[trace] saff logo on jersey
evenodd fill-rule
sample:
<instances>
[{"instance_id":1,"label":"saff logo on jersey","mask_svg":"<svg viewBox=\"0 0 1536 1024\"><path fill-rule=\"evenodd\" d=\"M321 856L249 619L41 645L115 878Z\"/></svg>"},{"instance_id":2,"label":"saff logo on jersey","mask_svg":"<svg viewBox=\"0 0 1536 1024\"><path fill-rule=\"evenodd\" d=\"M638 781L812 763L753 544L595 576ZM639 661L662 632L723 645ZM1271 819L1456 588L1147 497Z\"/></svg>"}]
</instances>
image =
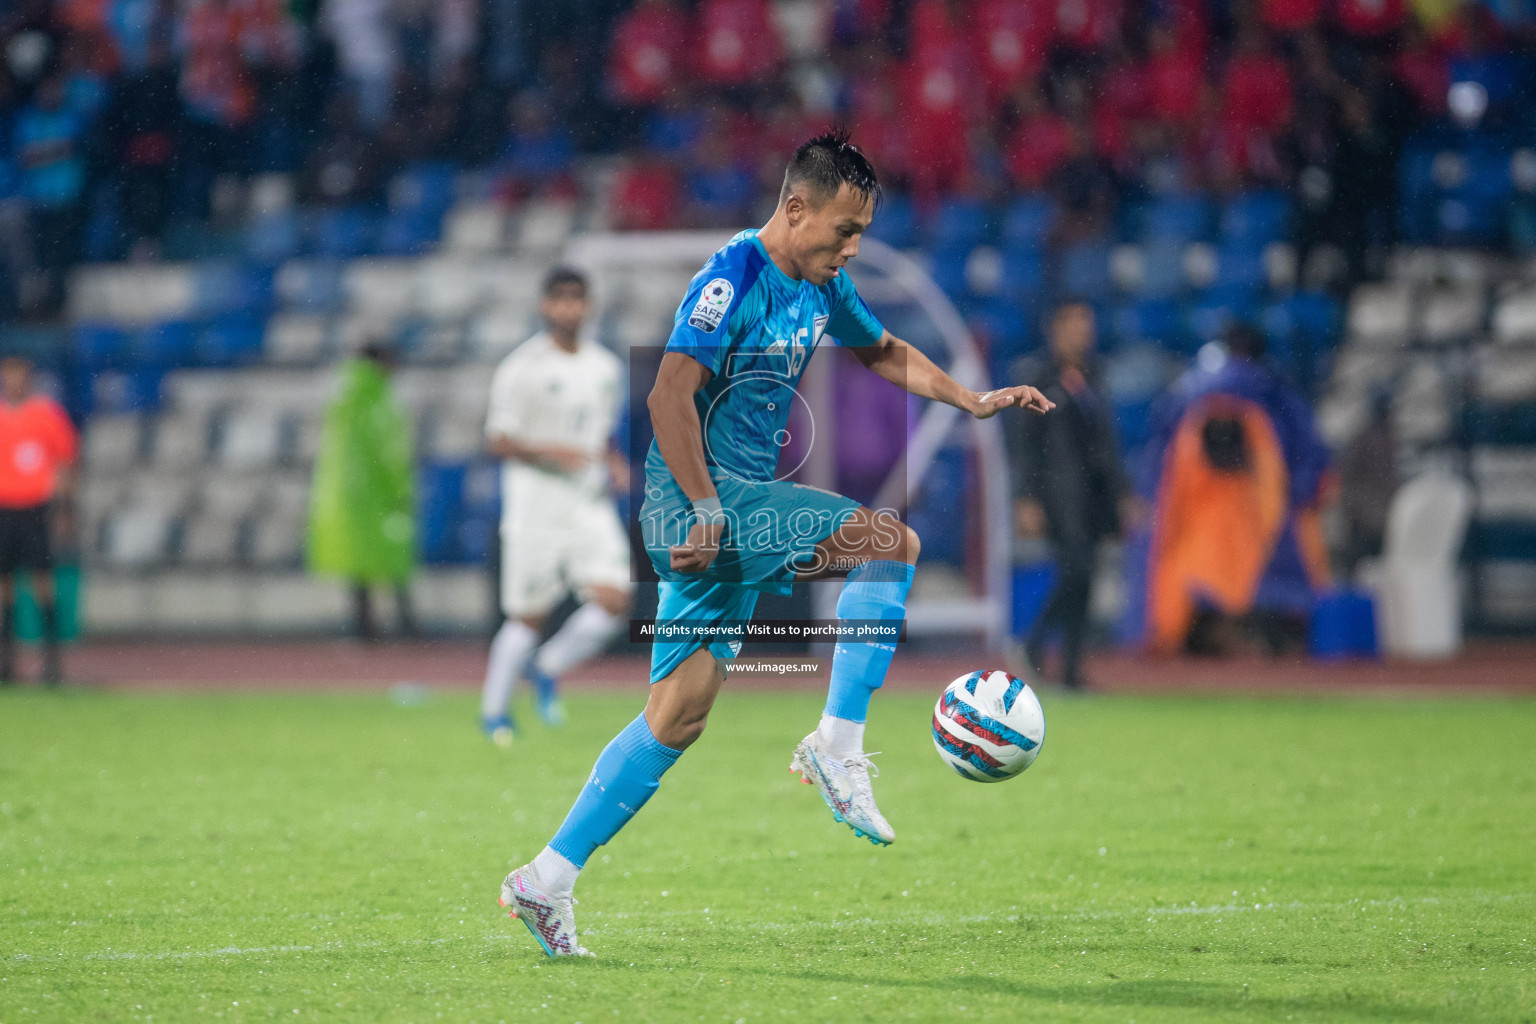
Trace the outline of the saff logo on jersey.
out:
<instances>
[{"instance_id":1,"label":"saff logo on jersey","mask_svg":"<svg viewBox=\"0 0 1536 1024\"><path fill-rule=\"evenodd\" d=\"M708 333L715 331L723 321L734 296L734 289L732 284L724 278L716 278L707 283L701 291L700 296L687 322L692 326Z\"/></svg>"}]
</instances>

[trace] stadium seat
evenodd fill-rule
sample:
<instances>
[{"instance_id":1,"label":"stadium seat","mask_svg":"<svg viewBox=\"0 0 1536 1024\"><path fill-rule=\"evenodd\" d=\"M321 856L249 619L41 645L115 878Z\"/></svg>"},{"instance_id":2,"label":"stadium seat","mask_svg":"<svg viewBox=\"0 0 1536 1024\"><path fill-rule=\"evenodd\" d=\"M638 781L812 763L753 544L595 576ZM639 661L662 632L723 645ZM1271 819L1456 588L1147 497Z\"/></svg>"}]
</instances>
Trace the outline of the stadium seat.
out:
<instances>
[{"instance_id":1,"label":"stadium seat","mask_svg":"<svg viewBox=\"0 0 1536 1024\"><path fill-rule=\"evenodd\" d=\"M1141 249L1142 265L1135 293L1145 299L1166 299L1179 295L1185 288L1184 248L1182 244L1168 239L1161 239L1149 243Z\"/></svg>"},{"instance_id":2,"label":"stadium seat","mask_svg":"<svg viewBox=\"0 0 1536 1024\"><path fill-rule=\"evenodd\" d=\"M254 566L271 568L288 568L298 566L302 560L305 531L303 520L268 514L257 518L250 533L249 559Z\"/></svg>"},{"instance_id":3,"label":"stadium seat","mask_svg":"<svg viewBox=\"0 0 1536 1024\"><path fill-rule=\"evenodd\" d=\"M1046 288L1046 267L1042 251L1023 244L1009 244L1000 251L1001 274L998 280L998 294L1015 301L1029 301L1040 298Z\"/></svg>"},{"instance_id":4,"label":"stadium seat","mask_svg":"<svg viewBox=\"0 0 1536 1024\"><path fill-rule=\"evenodd\" d=\"M926 233L929 245L934 249L948 252L961 251L966 252L988 240L989 210L980 200L965 198L953 198L944 201L935 213Z\"/></svg>"},{"instance_id":5,"label":"stadium seat","mask_svg":"<svg viewBox=\"0 0 1536 1024\"><path fill-rule=\"evenodd\" d=\"M130 351L134 363L141 366L151 366L167 369L188 365L194 362L197 337L197 325L191 322L179 320L154 324L133 333Z\"/></svg>"},{"instance_id":6,"label":"stadium seat","mask_svg":"<svg viewBox=\"0 0 1536 1024\"><path fill-rule=\"evenodd\" d=\"M442 231L444 249L449 252L472 254L490 254L502 251L506 244L508 235L508 216L503 204L490 201L461 201L449 210L445 218Z\"/></svg>"},{"instance_id":7,"label":"stadium seat","mask_svg":"<svg viewBox=\"0 0 1536 1024\"><path fill-rule=\"evenodd\" d=\"M915 207L910 198L904 194L894 192L886 194L869 230L869 236L898 249L909 249L917 244L918 226Z\"/></svg>"},{"instance_id":8,"label":"stadium seat","mask_svg":"<svg viewBox=\"0 0 1536 1024\"><path fill-rule=\"evenodd\" d=\"M163 371L157 368L151 367L125 371L99 371L90 377L90 415L95 416L158 411L162 403Z\"/></svg>"},{"instance_id":9,"label":"stadium seat","mask_svg":"<svg viewBox=\"0 0 1536 1024\"><path fill-rule=\"evenodd\" d=\"M136 568L155 564L165 558L174 520L163 508L143 506L131 506L118 511L107 519L103 527L102 556L109 565L125 568Z\"/></svg>"},{"instance_id":10,"label":"stadium seat","mask_svg":"<svg viewBox=\"0 0 1536 1024\"><path fill-rule=\"evenodd\" d=\"M266 325L264 314L237 310L217 317L200 332L195 341L196 362L205 366L237 366L253 362L261 356Z\"/></svg>"},{"instance_id":11,"label":"stadium seat","mask_svg":"<svg viewBox=\"0 0 1536 1024\"><path fill-rule=\"evenodd\" d=\"M1227 201L1221 213L1221 238L1223 242L1239 245L1249 245L1260 248L1273 242L1284 240L1287 236L1291 211L1289 202L1283 193L1267 190L1243 192Z\"/></svg>"},{"instance_id":12,"label":"stadium seat","mask_svg":"<svg viewBox=\"0 0 1536 1024\"><path fill-rule=\"evenodd\" d=\"M276 464L282 453L284 438L283 416L274 409L258 406L235 410L222 419L216 432L217 458L219 465L226 470L248 471L266 469Z\"/></svg>"},{"instance_id":13,"label":"stadium seat","mask_svg":"<svg viewBox=\"0 0 1536 1024\"><path fill-rule=\"evenodd\" d=\"M1058 216L1058 211L1048 200L1033 196L1022 196L1012 201L1003 213L1002 242L1006 249L1040 252L1046 247Z\"/></svg>"},{"instance_id":14,"label":"stadium seat","mask_svg":"<svg viewBox=\"0 0 1536 1024\"><path fill-rule=\"evenodd\" d=\"M347 297L344 282L346 265L338 261L328 260L301 260L284 263L276 273L274 282L277 299L284 309L291 312L320 313L332 313L340 311Z\"/></svg>"},{"instance_id":15,"label":"stadium seat","mask_svg":"<svg viewBox=\"0 0 1536 1024\"><path fill-rule=\"evenodd\" d=\"M119 327L103 324L79 323L72 330L72 344L76 365L87 371L125 366L130 356L130 347L127 333Z\"/></svg>"},{"instance_id":16,"label":"stadium seat","mask_svg":"<svg viewBox=\"0 0 1536 1024\"><path fill-rule=\"evenodd\" d=\"M571 204L563 202L546 202L534 201L525 205L517 222L516 238L518 252L551 254L563 247L575 228L576 210Z\"/></svg>"},{"instance_id":17,"label":"stadium seat","mask_svg":"<svg viewBox=\"0 0 1536 1024\"><path fill-rule=\"evenodd\" d=\"M273 317L267 324L262 345L263 354L268 362L285 365L312 365L320 362L330 354L329 339L329 318L307 314L287 314Z\"/></svg>"},{"instance_id":18,"label":"stadium seat","mask_svg":"<svg viewBox=\"0 0 1536 1024\"><path fill-rule=\"evenodd\" d=\"M182 530L178 552L180 562L187 564L217 566L227 566L239 562L242 520L205 513L198 513L188 518Z\"/></svg>"},{"instance_id":19,"label":"stadium seat","mask_svg":"<svg viewBox=\"0 0 1536 1024\"><path fill-rule=\"evenodd\" d=\"M1217 288L1232 287L1259 290L1268 286L1268 271L1265 260L1263 246L1250 242L1224 242L1217 248L1217 267L1214 283Z\"/></svg>"},{"instance_id":20,"label":"stadium seat","mask_svg":"<svg viewBox=\"0 0 1536 1024\"><path fill-rule=\"evenodd\" d=\"M321 208L311 212L312 248L316 256L323 258L341 259L367 255L376 248L379 229L379 218L368 209L358 206L339 208Z\"/></svg>"},{"instance_id":21,"label":"stadium seat","mask_svg":"<svg viewBox=\"0 0 1536 1024\"><path fill-rule=\"evenodd\" d=\"M1391 283L1361 285L1355 288L1350 298L1347 323L1349 339L1370 345L1402 345L1408 341L1413 327L1411 294L1407 286Z\"/></svg>"},{"instance_id":22,"label":"stadium seat","mask_svg":"<svg viewBox=\"0 0 1536 1024\"><path fill-rule=\"evenodd\" d=\"M1067 246L1060 254L1059 275L1060 292L1094 302L1101 301L1108 297L1112 290L1109 268L1110 247L1107 242L1100 240L1089 240Z\"/></svg>"},{"instance_id":23,"label":"stadium seat","mask_svg":"<svg viewBox=\"0 0 1536 1024\"><path fill-rule=\"evenodd\" d=\"M1149 342L1175 352L1185 348L1185 331L1178 303L1171 299L1145 299L1122 304L1114 308L1109 323L1104 325L1115 339L1117 347Z\"/></svg>"},{"instance_id":24,"label":"stadium seat","mask_svg":"<svg viewBox=\"0 0 1536 1024\"><path fill-rule=\"evenodd\" d=\"M90 475L111 478L126 472L138 464L142 456L142 449L144 416L137 412L122 412L113 414L98 414L93 416L85 427L82 442L83 461Z\"/></svg>"},{"instance_id":25,"label":"stadium seat","mask_svg":"<svg viewBox=\"0 0 1536 1024\"><path fill-rule=\"evenodd\" d=\"M1404 483L1392 501L1382 562L1381 610L1382 646L1390 655L1414 658L1433 658L1453 655L1461 647L1461 590L1457 578L1457 560L1471 513L1471 493L1463 479L1446 473L1430 472Z\"/></svg>"},{"instance_id":26,"label":"stadium seat","mask_svg":"<svg viewBox=\"0 0 1536 1024\"><path fill-rule=\"evenodd\" d=\"M1211 233L1212 211L1209 201L1200 194L1185 194L1155 198L1141 209L1138 237L1144 242L1163 241L1181 244L1208 239Z\"/></svg>"},{"instance_id":27,"label":"stadium seat","mask_svg":"<svg viewBox=\"0 0 1536 1024\"><path fill-rule=\"evenodd\" d=\"M1483 328L1485 314L1484 290L1475 286L1458 286L1452 285L1434 289L1422 298L1421 339L1430 344L1443 345L1466 341Z\"/></svg>"},{"instance_id":28,"label":"stadium seat","mask_svg":"<svg viewBox=\"0 0 1536 1024\"><path fill-rule=\"evenodd\" d=\"M195 410L163 415L157 419L154 432L153 461L156 467L163 470L183 471L204 463L208 450L209 421L205 410Z\"/></svg>"},{"instance_id":29,"label":"stadium seat","mask_svg":"<svg viewBox=\"0 0 1536 1024\"><path fill-rule=\"evenodd\" d=\"M1522 290L1501 299L1493 312L1492 331L1494 340L1503 345L1529 344L1536 341L1536 290Z\"/></svg>"},{"instance_id":30,"label":"stadium seat","mask_svg":"<svg viewBox=\"0 0 1536 1024\"><path fill-rule=\"evenodd\" d=\"M379 229L378 251L389 256L417 256L425 254L436 248L441 235L442 225L441 213L432 209L392 209L384 216Z\"/></svg>"},{"instance_id":31,"label":"stadium seat","mask_svg":"<svg viewBox=\"0 0 1536 1024\"><path fill-rule=\"evenodd\" d=\"M342 274L342 285L348 307L354 311L371 313L383 319L395 319L409 315L416 310L420 279L421 266L417 261L402 259L360 259L347 264Z\"/></svg>"},{"instance_id":32,"label":"stadium seat","mask_svg":"<svg viewBox=\"0 0 1536 1024\"><path fill-rule=\"evenodd\" d=\"M466 463L430 460L419 465L417 473L417 518L419 555L424 563L431 564L450 564L455 560L459 541L455 531L462 509Z\"/></svg>"},{"instance_id":33,"label":"stadium seat","mask_svg":"<svg viewBox=\"0 0 1536 1024\"><path fill-rule=\"evenodd\" d=\"M209 318L235 312L262 312L271 307L273 295L273 277L269 271L230 260L200 262L191 269L192 299L190 318Z\"/></svg>"},{"instance_id":34,"label":"stadium seat","mask_svg":"<svg viewBox=\"0 0 1536 1024\"><path fill-rule=\"evenodd\" d=\"M447 162L421 162L408 167L393 178L389 186L389 208L393 211L418 211L435 213L439 218L451 207L457 195L457 167Z\"/></svg>"}]
</instances>

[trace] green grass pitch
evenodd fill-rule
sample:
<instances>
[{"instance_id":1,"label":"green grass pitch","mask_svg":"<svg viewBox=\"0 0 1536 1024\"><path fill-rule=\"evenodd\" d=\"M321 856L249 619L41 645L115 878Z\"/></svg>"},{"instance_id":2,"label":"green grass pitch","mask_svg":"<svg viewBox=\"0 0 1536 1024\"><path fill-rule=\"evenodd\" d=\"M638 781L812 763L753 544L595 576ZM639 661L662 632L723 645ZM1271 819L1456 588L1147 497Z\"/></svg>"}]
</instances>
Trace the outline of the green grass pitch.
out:
<instances>
[{"instance_id":1,"label":"green grass pitch","mask_svg":"<svg viewBox=\"0 0 1536 1024\"><path fill-rule=\"evenodd\" d=\"M855 839L786 768L793 745L816 721L820 701L811 693L750 693L750 683L721 699L705 737L668 776L649 808L593 861L579 887L581 936L597 959L551 962L495 904L501 875L536 852L560 820L603 743L635 713L644 694L572 697L564 731L529 727L513 752L498 752L477 735L469 695L432 695L418 707L397 706L381 695L145 695L0 693L0 1021L685 1021L1430 1021L1536 1020L1536 701L1045 697L1049 739L1031 771L1004 785L970 784L940 765L926 732L930 700L896 693L877 696L869 732L882 772L875 789L899 837L889 850Z\"/></svg>"}]
</instances>

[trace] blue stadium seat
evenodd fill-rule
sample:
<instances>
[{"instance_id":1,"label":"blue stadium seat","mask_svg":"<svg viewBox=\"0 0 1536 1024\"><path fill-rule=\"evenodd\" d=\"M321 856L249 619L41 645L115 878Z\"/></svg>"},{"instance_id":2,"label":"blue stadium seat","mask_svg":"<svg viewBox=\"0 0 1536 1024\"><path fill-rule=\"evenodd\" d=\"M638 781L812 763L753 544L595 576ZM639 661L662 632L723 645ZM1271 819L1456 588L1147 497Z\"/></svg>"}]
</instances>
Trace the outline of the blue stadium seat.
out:
<instances>
[{"instance_id":1,"label":"blue stadium seat","mask_svg":"<svg viewBox=\"0 0 1536 1024\"><path fill-rule=\"evenodd\" d=\"M1179 306L1175 300L1164 298L1138 300L1120 305L1112 311L1109 323L1105 325L1116 339L1118 347L1140 342L1150 342L1171 350L1183 350L1185 330Z\"/></svg>"},{"instance_id":2,"label":"blue stadium seat","mask_svg":"<svg viewBox=\"0 0 1536 1024\"><path fill-rule=\"evenodd\" d=\"M1038 316L1033 309L1021 303L1000 297L990 297L972 301L965 310L967 322L985 347L991 381L1002 382L1009 364L1028 349L1034 333L1030 322Z\"/></svg>"},{"instance_id":3,"label":"blue stadium seat","mask_svg":"<svg viewBox=\"0 0 1536 1024\"><path fill-rule=\"evenodd\" d=\"M457 192L457 167L450 163L433 161L415 164L400 172L390 184L389 205L392 211L413 211L432 212L439 218L453 205Z\"/></svg>"},{"instance_id":4,"label":"blue stadium seat","mask_svg":"<svg viewBox=\"0 0 1536 1024\"><path fill-rule=\"evenodd\" d=\"M907 249L916 246L918 238L918 226L916 210L910 198L900 193L888 193L884 197L868 232L869 236L898 249Z\"/></svg>"},{"instance_id":5,"label":"blue stadium seat","mask_svg":"<svg viewBox=\"0 0 1536 1024\"><path fill-rule=\"evenodd\" d=\"M90 413L107 415L137 412L158 412L161 405L164 374L161 369L150 368L125 371L101 371L90 376Z\"/></svg>"},{"instance_id":6,"label":"blue stadium seat","mask_svg":"<svg viewBox=\"0 0 1536 1024\"><path fill-rule=\"evenodd\" d=\"M1252 290L1240 287L1214 287L1205 291L1190 304L1187 311L1187 321L1191 334L1189 341L1195 346L1219 339L1227 327L1236 322L1253 320L1257 313L1257 294Z\"/></svg>"},{"instance_id":7,"label":"blue stadium seat","mask_svg":"<svg viewBox=\"0 0 1536 1024\"><path fill-rule=\"evenodd\" d=\"M264 311L271 306L273 282L271 271L230 260L202 262L193 268L193 307L199 316L216 316L237 311Z\"/></svg>"},{"instance_id":8,"label":"blue stadium seat","mask_svg":"<svg viewBox=\"0 0 1536 1024\"><path fill-rule=\"evenodd\" d=\"M1169 239L1158 239L1143 248L1143 270L1141 282L1135 293L1144 298L1169 298L1179 294L1185 289L1184 243Z\"/></svg>"},{"instance_id":9,"label":"blue stadium seat","mask_svg":"<svg viewBox=\"0 0 1536 1024\"><path fill-rule=\"evenodd\" d=\"M952 300L961 300L969 293L965 275L966 264L970 254L970 249L947 246L933 246L929 252L928 268L931 277Z\"/></svg>"},{"instance_id":10,"label":"blue stadium seat","mask_svg":"<svg viewBox=\"0 0 1536 1024\"><path fill-rule=\"evenodd\" d=\"M226 313L216 318L197 336L196 355L198 363L208 366L232 366L252 363L260 358L265 333L266 317L261 313L243 310Z\"/></svg>"},{"instance_id":11,"label":"blue stadium seat","mask_svg":"<svg viewBox=\"0 0 1536 1024\"><path fill-rule=\"evenodd\" d=\"M426 461L419 466L417 476L418 544L421 560L428 564L452 564L457 558L460 545L457 527L461 517L466 466L458 462Z\"/></svg>"},{"instance_id":12,"label":"blue stadium seat","mask_svg":"<svg viewBox=\"0 0 1536 1024\"><path fill-rule=\"evenodd\" d=\"M455 532L457 542L453 557L459 564L484 564L490 560L498 537L499 521L496 517L485 515L467 515L459 520Z\"/></svg>"},{"instance_id":13,"label":"blue stadium seat","mask_svg":"<svg viewBox=\"0 0 1536 1024\"><path fill-rule=\"evenodd\" d=\"M293 208L261 214L246 226L243 244L245 254L252 260L265 265L276 265L299 254L303 247L303 236L297 212Z\"/></svg>"},{"instance_id":14,"label":"blue stadium seat","mask_svg":"<svg viewBox=\"0 0 1536 1024\"><path fill-rule=\"evenodd\" d=\"M967 486L968 469L965 449L958 447L945 447L936 454L925 475L919 494L908 512L908 524L922 538L925 558L958 566L963 564L966 531L956 525L964 522L963 507L964 496L975 491Z\"/></svg>"},{"instance_id":15,"label":"blue stadium seat","mask_svg":"<svg viewBox=\"0 0 1536 1024\"><path fill-rule=\"evenodd\" d=\"M383 221L378 248L382 254L395 256L411 256L425 254L436 248L441 236L443 213L434 208L391 210Z\"/></svg>"},{"instance_id":16,"label":"blue stadium seat","mask_svg":"<svg viewBox=\"0 0 1536 1024\"><path fill-rule=\"evenodd\" d=\"M1017 243L1008 243L1001 252L1002 272L1000 282L1000 291L1003 296L1018 300L1037 300L1046 290L1046 275L1044 255L1041 249Z\"/></svg>"},{"instance_id":17,"label":"blue stadium seat","mask_svg":"<svg viewBox=\"0 0 1536 1024\"><path fill-rule=\"evenodd\" d=\"M124 330L115 326L103 324L79 323L73 328L71 341L76 364L86 372L128 365L131 353L128 336Z\"/></svg>"},{"instance_id":18,"label":"blue stadium seat","mask_svg":"<svg viewBox=\"0 0 1536 1024\"><path fill-rule=\"evenodd\" d=\"M1003 216L1002 239L1005 248L1014 251L1027 250L1037 252L1044 249L1057 217L1057 209L1049 201L1035 196L1025 196L1016 199L1008 206Z\"/></svg>"},{"instance_id":19,"label":"blue stadium seat","mask_svg":"<svg viewBox=\"0 0 1536 1024\"><path fill-rule=\"evenodd\" d=\"M378 219L372 212L361 206L350 206L342 208L324 208L315 212L312 223L314 253L320 257L345 258L367 255L374 250L378 229Z\"/></svg>"},{"instance_id":20,"label":"blue stadium seat","mask_svg":"<svg viewBox=\"0 0 1536 1024\"><path fill-rule=\"evenodd\" d=\"M1162 239L1183 243L1209 238L1212 218L1211 204L1203 195L1185 194L1155 198L1141 210L1139 238L1144 241Z\"/></svg>"},{"instance_id":21,"label":"blue stadium seat","mask_svg":"<svg viewBox=\"0 0 1536 1024\"><path fill-rule=\"evenodd\" d=\"M288 308L296 312L315 313L331 313L339 311L345 304L344 278L345 264L330 260L306 260L288 263L282 270L282 298Z\"/></svg>"},{"instance_id":22,"label":"blue stadium seat","mask_svg":"<svg viewBox=\"0 0 1536 1024\"><path fill-rule=\"evenodd\" d=\"M134 332L131 342L131 354L136 364L145 367L172 368L190 365L194 362L198 326L190 321L176 320L151 325Z\"/></svg>"},{"instance_id":23,"label":"blue stadium seat","mask_svg":"<svg viewBox=\"0 0 1536 1024\"><path fill-rule=\"evenodd\" d=\"M934 216L928 231L928 243L936 249L968 251L987 240L989 213L987 208L980 200L965 198L955 198L944 201Z\"/></svg>"},{"instance_id":24,"label":"blue stadium seat","mask_svg":"<svg viewBox=\"0 0 1536 1024\"><path fill-rule=\"evenodd\" d=\"M1261 248L1269 243L1286 239L1291 210L1289 201L1282 193L1269 190L1243 192L1227 201L1221 215L1221 235L1224 242L1235 244L1249 244Z\"/></svg>"},{"instance_id":25,"label":"blue stadium seat","mask_svg":"<svg viewBox=\"0 0 1536 1024\"><path fill-rule=\"evenodd\" d=\"M1218 248L1216 276L1213 285L1217 288L1229 288L1263 290L1268 286L1268 275L1265 265L1263 244L1250 241L1225 242Z\"/></svg>"},{"instance_id":26,"label":"blue stadium seat","mask_svg":"<svg viewBox=\"0 0 1536 1024\"><path fill-rule=\"evenodd\" d=\"M1072 244L1063 250L1060 257L1060 289L1066 294L1096 302L1107 298L1113 289L1109 269L1110 246L1103 240L1090 240Z\"/></svg>"}]
</instances>

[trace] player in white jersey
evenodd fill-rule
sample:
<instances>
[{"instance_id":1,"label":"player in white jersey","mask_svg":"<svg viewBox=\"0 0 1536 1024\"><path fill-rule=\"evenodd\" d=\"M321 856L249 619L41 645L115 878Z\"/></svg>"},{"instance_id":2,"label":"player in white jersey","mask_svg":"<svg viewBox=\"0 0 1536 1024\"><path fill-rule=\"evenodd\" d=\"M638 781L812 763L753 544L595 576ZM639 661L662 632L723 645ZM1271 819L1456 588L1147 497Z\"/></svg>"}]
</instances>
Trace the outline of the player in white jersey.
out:
<instances>
[{"instance_id":1,"label":"player in white jersey","mask_svg":"<svg viewBox=\"0 0 1536 1024\"><path fill-rule=\"evenodd\" d=\"M502 564L501 603L507 619L492 642L482 697L482 728L498 745L510 745L514 729L508 706L516 679L524 674L534 684L540 716L551 725L563 719L555 688L560 675L603 650L618 632L630 607L632 590L628 540L607 489L628 487L628 462L609 444L622 403L622 364L613 353L580 335L589 307L587 280L577 271L558 267L546 278L540 310L547 328L524 342L503 360L493 376L486 429L488 453L503 459ZM585 602L543 646L537 643L546 615L570 591Z\"/></svg>"}]
</instances>

